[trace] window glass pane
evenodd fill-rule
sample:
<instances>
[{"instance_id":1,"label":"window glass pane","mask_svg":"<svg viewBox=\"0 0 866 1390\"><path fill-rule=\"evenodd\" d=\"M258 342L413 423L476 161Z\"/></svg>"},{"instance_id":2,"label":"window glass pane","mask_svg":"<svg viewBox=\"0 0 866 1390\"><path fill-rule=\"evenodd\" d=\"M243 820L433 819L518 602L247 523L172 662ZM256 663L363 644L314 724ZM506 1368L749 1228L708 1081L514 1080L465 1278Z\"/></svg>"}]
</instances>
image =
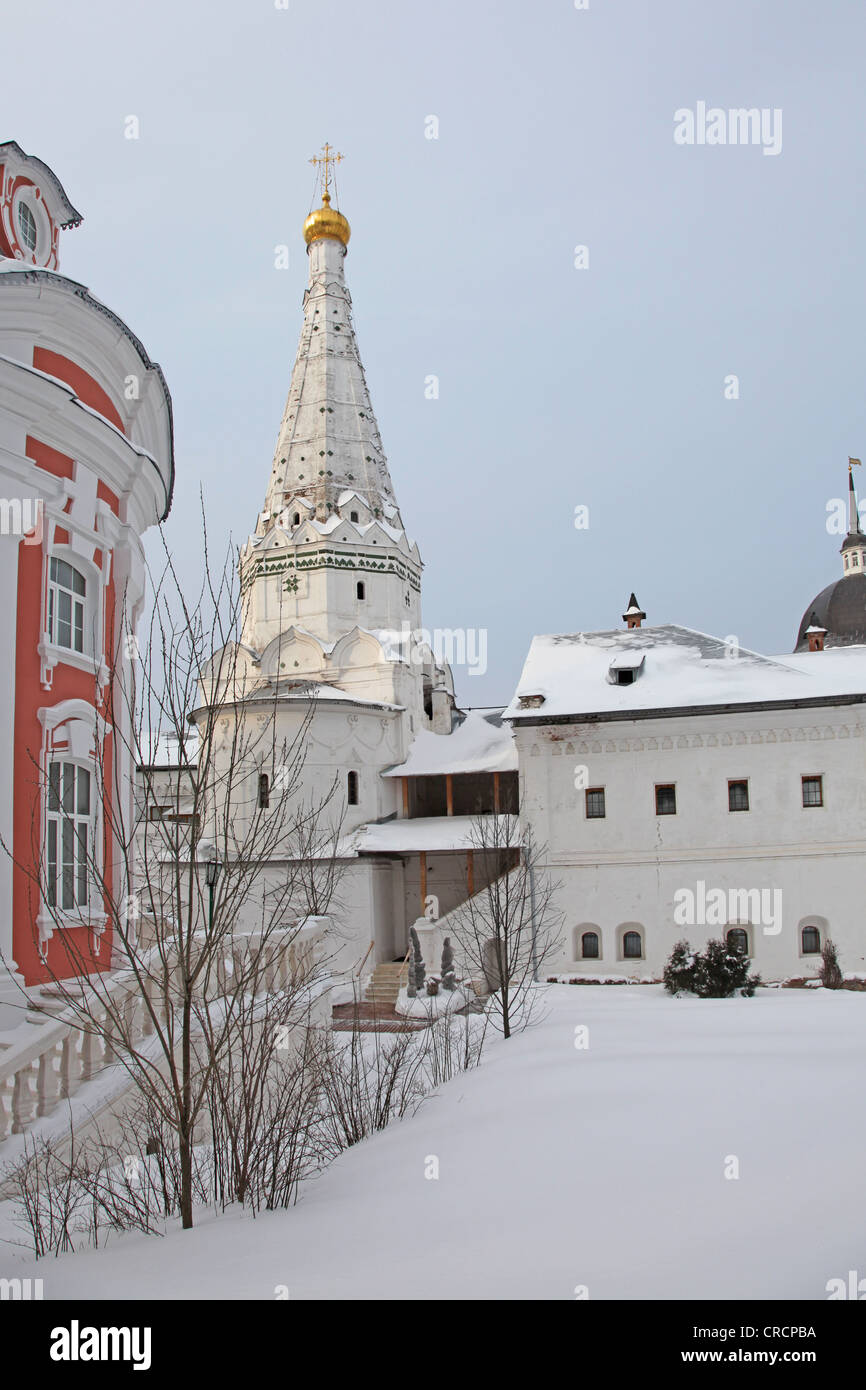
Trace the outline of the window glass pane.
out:
<instances>
[{"instance_id":1,"label":"window glass pane","mask_svg":"<svg viewBox=\"0 0 866 1390\"><path fill-rule=\"evenodd\" d=\"M60 788L61 766L59 762L52 762L49 769L49 788L48 807L49 811L59 811L60 807Z\"/></svg>"},{"instance_id":2,"label":"window glass pane","mask_svg":"<svg viewBox=\"0 0 866 1390\"><path fill-rule=\"evenodd\" d=\"M71 909L74 905L74 826L70 820L64 820L62 827L62 908Z\"/></svg>"},{"instance_id":3,"label":"window glass pane","mask_svg":"<svg viewBox=\"0 0 866 1390\"><path fill-rule=\"evenodd\" d=\"M640 935L636 932L626 932L624 938L624 956L627 958L640 958L641 954L641 940Z\"/></svg>"},{"instance_id":4,"label":"window glass pane","mask_svg":"<svg viewBox=\"0 0 866 1390\"><path fill-rule=\"evenodd\" d=\"M676 798L675 787L672 785L660 785L656 787L656 813L660 815L676 813Z\"/></svg>"},{"instance_id":5,"label":"window glass pane","mask_svg":"<svg viewBox=\"0 0 866 1390\"><path fill-rule=\"evenodd\" d=\"M57 628L55 641L60 645L71 647L71 612L72 602L70 594L64 590L60 589L55 591L56 595L55 601L56 605Z\"/></svg>"},{"instance_id":6,"label":"window glass pane","mask_svg":"<svg viewBox=\"0 0 866 1390\"><path fill-rule=\"evenodd\" d=\"M77 830L77 896L79 905L86 905L88 900L87 891L87 862L88 840L88 829L86 824L79 823Z\"/></svg>"},{"instance_id":7,"label":"window glass pane","mask_svg":"<svg viewBox=\"0 0 866 1390\"><path fill-rule=\"evenodd\" d=\"M18 221L20 233L25 246L31 252L35 250L37 242L37 230L35 218L31 209L26 203L20 202L18 208Z\"/></svg>"},{"instance_id":8,"label":"window glass pane","mask_svg":"<svg viewBox=\"0 0 866 1390\"><path fill-rule=\"evenodd\" d=\"M599 943L597 933L584 933L582 940L582 952L583 958L598 958L599 952Z\"/></svg>"},{"instance_id":9,"label":"window glass pane","mask_svg":"<svg viewBox=\"0 0 866 1390\"><path fill-rule=\"evenodd\" d=\"M56 907L57 848L57 822L49 819L48 826L47 869L47 895L49 906Z\"/></svg>"},{"instance_id":10,"label":"window glass pane","mask_svg":"<svg viewBox=\"0 0 866 1390\"><path fill-rule=\"evenodd\" d=\"M822 777L803 777L802 784L803 806L822 806Z\"/></svg>"},{"instance_id":11,"label":"window glass pane","mask_svg":"<svg viewBox=\"0 0 866 1390\"><path fill-rule=\"evenodd\" d=\"M748 791L748 785L745 781L729 783L729 810L736 811L748 810L749 806Z\"/></svg>"},{"instance_id":12,"label":"window glass pane","mask_svg":"<svg viewBox=\"0 0 866 1390\"><path fill-rule=\"evenodd\" d=\"M63 801L63 811L71 815L75 809L75 801L74 797L75 787L75 764L65 763L62 765L63 781L62 797Z\"/></svg>"},{"instance_id":13,"label":"window glass pane","mask_svg":"<svg viewBox=\"0 0 866 1390\"><path fill-rule=\"evenodd\" d=\"M90 773L82 768L78 768L78 783L77 810L80 815L89 815L90 809Z\"/></svg>"},{"instance_id":14,"label":"window glass pane","mask_svg":"<svg viewBox=\"0 0 866 1390\"><path fill-rule=\"evenodd\" d=\"M72 580L72 587L74 592L79 595L84 596L86 591L86 582L84 576L74 568L70 567L70 571Z\"/></svg>"},{"instance_id":15,"label":"window glass pane","mask_svg":"<svg viewBox=\"0 0 866 1390\"><path fill-rule=\"evenodd\" d=\"M82 604L76 603L74 606L75 630L74 637L74 649L79 652L83 652L83 632L84 608Z\"/></svg>"}]
</instances>

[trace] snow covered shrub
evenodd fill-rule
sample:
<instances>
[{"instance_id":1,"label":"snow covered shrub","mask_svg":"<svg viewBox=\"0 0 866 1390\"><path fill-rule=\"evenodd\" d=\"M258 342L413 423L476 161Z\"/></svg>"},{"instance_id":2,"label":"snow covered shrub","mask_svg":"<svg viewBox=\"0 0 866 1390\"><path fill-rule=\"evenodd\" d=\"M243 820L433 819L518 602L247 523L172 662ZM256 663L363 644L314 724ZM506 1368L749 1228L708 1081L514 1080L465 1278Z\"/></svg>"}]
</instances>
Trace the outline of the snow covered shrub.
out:
<instances>
[{"instance_id":1,"label":"snow covered shrub","mask_svg":"<svg viewBox=\"0 0 866 1390\"><path fill-rule=\"evenodd\" d=\"M688 942L682 939L674 947L663 973L663 983L667 991L674 995L683 992L694 992L695 956Z\"/></svg>"},{"instance_id":2,"label":"snow covered shrub","mask_svg":"<svg viewBox=\"0 0 866 1390\"><path fill-rule=\"evenodd\" d=\"M751 962L748 957L719 940L709 940L703 953L693 952L687 940L676 944L663 972L663 984L670 994L690 992L702 998L726 998L738 994L751 997L761 982L760 977L750 975Z\"/></svg>"},{"instance_id":3,"label":"snow covered shrub","mask_svg":"<svg viewBox=\"0 0 866 1390\"><path fill-rule=\"evenodd\" d=\"M753 995L761 979L750 975L751 962L746 955L729 947L725 941L710 940L703 953L696 954L694 972L694 992L701 998L726 998L738 993L745 996Z\"/></svg>"},{"instance_id":4,"label":"snow covered shrub","mask_svg":"<svg viewBox=\"0 0 866 1390\"><path fill-rule=\"evenodd\" d=\"M822 962L819 977L822 985L828 989L840 989L843 985L843 977L838 961L837 947L829 938L825 942L821 954Z\"/></svg>"},{"instance_id":5,"label":"snow covered shrub","mask_svg":"<svg viewBox=\"0 0 866 1390\"><path fill-rule=\"evenodd\" d=\"M416 992L424 988L426 971L419 939L416 929L411 926L410 935L413 952L413 959L409 966L410 974L414 974L414 984Z\"/></svg>"}]
</instances>

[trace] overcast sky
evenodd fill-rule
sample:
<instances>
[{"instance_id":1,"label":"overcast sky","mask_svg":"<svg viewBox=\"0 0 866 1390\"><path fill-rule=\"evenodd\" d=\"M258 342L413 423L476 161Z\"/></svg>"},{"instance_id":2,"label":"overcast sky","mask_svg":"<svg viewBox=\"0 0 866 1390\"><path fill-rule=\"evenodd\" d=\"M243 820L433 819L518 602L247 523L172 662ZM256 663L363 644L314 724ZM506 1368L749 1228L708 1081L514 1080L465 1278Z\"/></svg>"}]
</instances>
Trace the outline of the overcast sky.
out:
<instances>
[{"instance_id":1,"label":"overcast sky","mask_svg":"<svg viewBox=\"0 0 866 1390\"><path fill-rule=\"evenodd\" d=\"M177 487L167 534L193 577L198 553L198 487L204 487L211 540L244 539L263 502L299 332L307 263L300 228L312 201L311 157L326 139L343 152L338 200L353 229L346 267L359 343L403 519L424 557L424 625L488 631L487 674L454 673L465 704L508 700L533 633L618 626L632 588L652 622L680 622L770 652L791 650L803 608L840 571L839 536L827 534L826 503L845 494L847 455L866 455L864 372L864 0L590 0L586 10L569 0L287 0L85 0L43 0L5 13L2 139L13 139L53 167L85 223L62 237L61 267L121 314L165 371L175 406ZM675 143L675 112L706 107L781 111L781 146ZM275 270L275 246L290 247L289 269ZM439 377L439 399L425 399L427 376ZM575 247L588 247L588 268L575 268ZM739 399L725 397L729 376L738 377ZM578 506L588 507L588 527L574 527ZM140 138L124 138L134 115Z\"/></svg>"}]
</instances>

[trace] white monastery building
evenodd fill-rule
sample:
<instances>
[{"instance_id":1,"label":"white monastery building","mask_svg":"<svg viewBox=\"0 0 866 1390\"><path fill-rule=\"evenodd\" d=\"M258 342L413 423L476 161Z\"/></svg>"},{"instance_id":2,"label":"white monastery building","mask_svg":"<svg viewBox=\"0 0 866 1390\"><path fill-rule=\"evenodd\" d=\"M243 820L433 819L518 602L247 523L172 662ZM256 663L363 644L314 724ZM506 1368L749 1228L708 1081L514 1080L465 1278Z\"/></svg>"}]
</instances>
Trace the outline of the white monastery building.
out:
<instances>
[{"instance_id":1,"label":"white monastery building","mask_svg":"<svg viewBox=\"0 0 866 1390\"><path fill-rule=\"evenodd\" d=\"M648 626L633 593L623 619L626 629L535 637L514 698L504 715L515 731L520 769L521 813L545 852L567 923L559 955L548 962L550 973L658 979L674 944L685 937L696 949L715 936L748 953L765 980L815 976L827 937L836 942L844 972L866 971L866 936L860 894L866 868L866 740L866 545L849 468L849 532L842 547L843 575L805 609L794 655L767 657L677 625Z\"/></svg>"}]
</instances>

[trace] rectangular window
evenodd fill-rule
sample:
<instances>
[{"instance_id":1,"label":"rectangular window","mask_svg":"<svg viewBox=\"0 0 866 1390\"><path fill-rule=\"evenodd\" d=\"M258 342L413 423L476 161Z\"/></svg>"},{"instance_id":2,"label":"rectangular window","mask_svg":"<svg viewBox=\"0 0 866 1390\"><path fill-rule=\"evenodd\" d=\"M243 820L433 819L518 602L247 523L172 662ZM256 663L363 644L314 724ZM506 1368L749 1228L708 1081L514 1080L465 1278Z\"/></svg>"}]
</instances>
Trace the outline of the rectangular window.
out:
<instances>
[{"instance_id":1,"label":"rectangular window","mask_svg":"<svg viewBox=\"0 0 866 1390\"><path fill-rule=\"evenodd\" d=\"M676 815L676 790L674 784L656 784L655 789L656 815Z\"/></svg>"},{"instance_id":2,"label":"rectangular window","mask_svg":"<svg viewBox=\"0 0 866 1390\"><path fill-rule=\"evenodd\" d=\"M729 811L749 811L749 795L748 780L729 780L728 787Z\"/></svg>"},{"instance_id":3,"label":"rectangular window","mask_svg":"<svg viewBox=\"0 0 866 1390\"><path fill-rule=\"evenodd\" d=\"M586 789L585 796L586 818L604 818L606 814L605 801L605 789L600 787Z\"/></svg>"},{"instance_id":4,"label":"rectangular window","mask_svg":"<svg viewBox=\"0 0 866 1390\"><path fill-rule=\"evenodd\" d=\"M823 807L823 789L821 776L802 776L802 806L807 807Z\"/></svg>"},{"instance_id":5,"label":"rectangular window","mask_svg":"<svg viewBox=\"0 0 866 1390\"><path fill-rule=\"evenodd\" d=\"M75 763L53 761L48 770L47 822L46 827L46 900L49 906L69 911L87 906L89 900L90 862L93 846L91 773Z\"/></svg>"}]
</instances>

